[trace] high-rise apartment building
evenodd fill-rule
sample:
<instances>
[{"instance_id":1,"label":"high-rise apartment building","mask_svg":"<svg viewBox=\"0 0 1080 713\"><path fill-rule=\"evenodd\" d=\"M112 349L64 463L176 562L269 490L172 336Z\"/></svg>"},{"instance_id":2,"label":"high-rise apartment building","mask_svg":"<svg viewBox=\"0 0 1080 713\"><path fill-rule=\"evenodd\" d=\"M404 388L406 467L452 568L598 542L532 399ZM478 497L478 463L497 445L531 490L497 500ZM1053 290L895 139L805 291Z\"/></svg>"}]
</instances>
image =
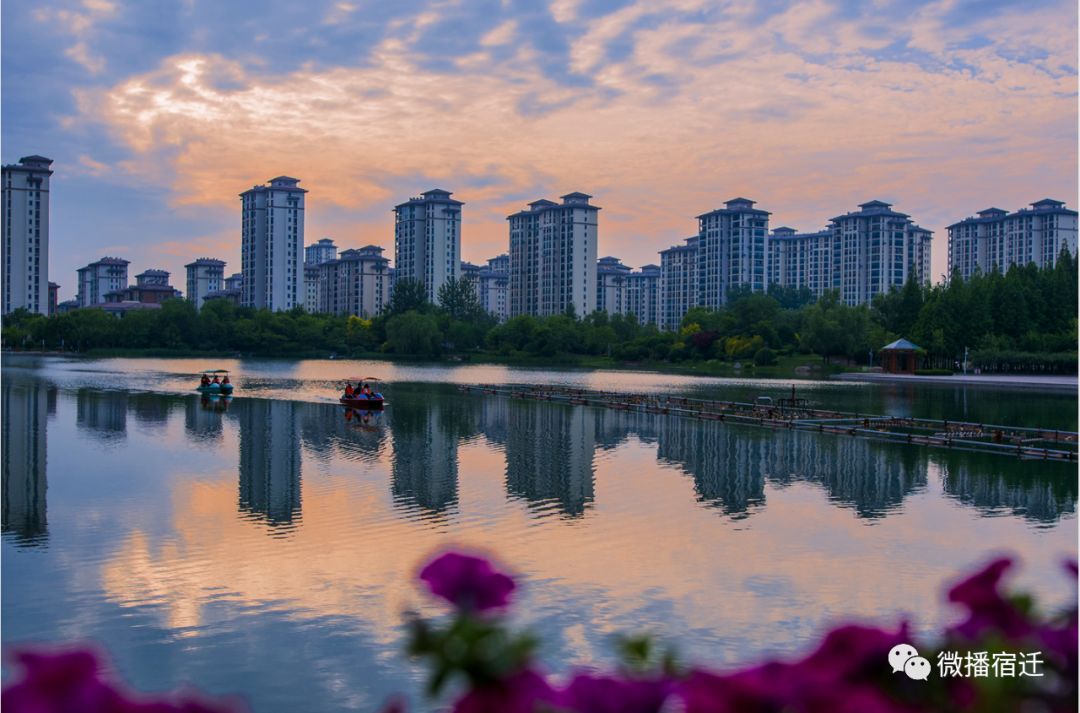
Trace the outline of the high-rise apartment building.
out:
<instances>
[{"instance_id":1,"label":"high-rise apartment building","mask_svg":"<svg viewBox=\"0 0 1080 713\"><path fill-rule=\"evenodd\" d=\"M357 249L343 250L336 259L319 264L317 310L308 310L340 315L354 315L362 317L373 317L380 313L389 302L391 289L389 270L389 260L382 255L384 249L373 244Z\"/></svg>"},{"instance_id":2,"label":"high-rise apartment building","mask_svg":"<svg viewBox=\"0 0 1080 713\"><path fill-rule=\"evenodd\" d=\"M218 259L201 257L185 266L186 270L186 287L187 299L195 304L196 309L201 309L208 293L225 289L224 267L226 263Z\"/></svg>"},{"instance_id":3,"label":"high-rise apartment building","mask_svg":"<svg viewBox=\"0 0 1080 713\"><path fill-rule=\"evenodd\" d=\"M1063 249L1077 256L1078 212L1065 207L1064 202L1048 199L1044 199L1013 213L997 208L989 208L948 227L948 268L950 277L958 270L960 278L969 279L977 270L985 274L996 270L1004 272L1012 265L1024 265L1032 263L1040 267L1052 267Z\"/></svg>"},{"instance_id":4,"label":"high-rise apartment building","mask_svg":"<svg viewBox=\"0 0 1080 713\"><path fill-rule=\"evenodd\" d=\"M678 329L685 314L692 308L698 306L699 288L697 275L698 263L698 237L694 236L686 239L684 245L677 245L660 252L661 260L660 275L660 311L659 324L662 329L670 331Z\"/></svg>"},{"instance_id":5,"label":"high-rise apartment building","mask_svg":"<svg viewBox=\"0 0 1080 713\"><path fill-rule=\"evenodd\" d=\"M337 248L332 239L328 238L323 238L314 243L305 247L305 263L310 264L317 265L337 258Z\"/></svg>"},{"instance_id":6,"label":"high-rise apartment building","mask_svg":"<svg viewBox=\"0 0 1080 713\"><path fill-rule=\"evenodd\" d=\"M240 194L242 209L242 248L241 252L243 281L241 303L245 306L275 310L287 310L303 304L303 269L304 207L306 190L298 187L299 179L283 176L270 179L269 184L256 186Z\"/></svg>"},{"instance_id":7,"label":"high-rise apartment building","mask_svg":"<svg viewBox=\"0 0 1080 713\"><path fill-rule=\"evenodd\" d=\"M3 226L2 264L0 268L3 285L2 314L6 315L21 307L38 314L48 314L49 304L48 271L49 249L49 192L52 160L38 155L21 158L18 164L4 165L0 171L2 194L0 201L0 222Z\"/></svg>"},{"instance_id":8,"label":"high-rise apartment building","mask_svg":"<svg viewBox=\"0 0 1080 713\"><path fill-rule=\"evenodd\" d=\"M106 302L106 293L126 288L128 280L127 274L129 261L120 258L110 257L105 257L97 261L77 270L77 298L79 307L88 307Z\"/></svg>"},{"instance_id":9,"label":"high-rise apartment building","mask_svg":"<svg viewBox=\"0 0 1080 713\"><path fill-rule=\"evenodd\" d=\"M816 296L821 296L824 292L840 288L840 263L842 256L839 241L835 239L831 230L823 230L811 233L799 233L791 227L778 227L772 231L769 243L769 285L789 286L797 288L806 287Z\"/></svg>"},{"instance_id":10,"label":"high-rise apartment building","mask_svg":"<svg viewBox=\"0 0 1080 713\"><path fill-rule=\"evenodd\" d=\"M462 202L451 198L452 192L433 188L395 207L395 280L410 279L423 283L429 302L437 302L439 289L449 280L459 277L461 238Z\"/></svg>"},{"instance_id":11,"label":"high-rise apartment building","mask_svg":"<svg viewBox=\"0 0 1080 713\"><path fill-rule=\"evenodd\" d=\"M529 204L528 209L508 216L510 235L510 315L529 314L544 316L564 313L571 309L579 318L596 310L598 215L600 208L589 203L590 195L574 192L561 197L562 205L543 199Z\"/></svg>"},{"instance_id":12,"label":"high-rise apartment building","mask_svg":"<svg viewBox=\"0 0 1080 713\"><path fill-rule=\"evenodd\" d=\"M501 322L505 321L509 315L509 254L503 254L493 258L489 259L486 266L481 268L477 275L477 293L481 306L489 313L493 315Z\"/></svg>"},{"instance_id":13,"label":"high-rise apartment building","mask_svg":"<svg viewBox=\"0 0 1080 713\"><path fill-rule=\"evenodd\" d=\"M628 312L635 315L639 324L648 324L659 325L660 319L661 267L651 264L642 267L628 276Z\"/></svg>"},{"instance_id":14,"label":"high-rise apartment building","mask_svg":"<svg viewBox=\"0 0 1080 713\"><path fill-rule=\"evenodd\" d=\"M631 273L631 268L626 266L616 257L607 256L599 259L597 263L597 284L596 309L604 311L610 315L619 314L626 314L629 310L629 277Z\"/></svg>"},{"instance_id":15,"label":"high-rise apartment building","mask_svg":"<svg viewBox=\"0 0 1080 713\"><path fill-rule=\"evenodd\" d=\"M892 210L891 204L875 200L859 205L860 210L832 218L828 230L831 234L832 251L839 251L839 259L833 256L833 269L839 269L839 287L841 299L848 305L868 304L876 294L886 293L893 287L902 287L910 278L924 284L930 280L930 251L932 232L915 225L909 216ZM837 285L835 273L831 281Z\"/></svg>"},{"instance_id":16,"label":"high-rise apartment building","mask_svg":"<svg viewBox=\"0 0 1080 713\"><path fill-rule=\"evenodd\" d=\"M754 208L754 201L742 197L724 202L726 207L698 216L699 228L697 277L699 282L699 304L714 309L724 305L730 290L744 286L760 293L767 288L768 229L769 212Z\"/></svg>"}]
</instances>

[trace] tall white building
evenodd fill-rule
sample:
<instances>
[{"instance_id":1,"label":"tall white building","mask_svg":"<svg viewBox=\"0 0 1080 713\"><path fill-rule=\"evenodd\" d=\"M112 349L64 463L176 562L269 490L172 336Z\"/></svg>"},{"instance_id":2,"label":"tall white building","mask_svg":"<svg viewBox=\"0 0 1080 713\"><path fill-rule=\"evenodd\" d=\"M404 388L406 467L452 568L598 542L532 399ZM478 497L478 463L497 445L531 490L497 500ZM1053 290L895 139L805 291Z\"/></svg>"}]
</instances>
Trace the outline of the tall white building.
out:
<instances>
[{"instance_id":1,"label":"tall white building","mask_svg":"<svg viewBox=\"0 0 1080 713\"><path fill-rule=\"evenodd\" d=\"M699 290L697 274L698 262L697 246L699 238L694 236L686 239L684 245L677 245L660 252L661 260L660 275L660 311L659 324L662 329L670 331L678 329L685 314L692 308L698 306Z\"/></svg>"},{"instance_id":2,"label":"tall white building","mask_svg":"<svg viewBox=\"0 0 1080 713\"><path fill-rule=\"evenodd\" d=\"M1068 250L1073 256L1077 255L1078 212L1065 208L1064 202L1048 199L1044 199L1011 214L1004 210L996 208L987 209L948 227L948 259L949 277L958 270L961 278L968 280L977 270L985 274L998 270L1004 272L1009 266L1033 263L1040 267L1052 267L1063 249Z\"/></svg>"},{"instance_id":3,"label":"tall white building","mask_svg":"<svg viewBox=\"0 0 1080 713\"><path fill-rule=\"evenodd\" d=\"M106 294L114 291L126 289L128 282L128 269L129 261L120 258L110 257L106 257L77 270L77 299L79 307L87 307L106 302Z\"/></svg>"},{"instance_id":4,"label":"tall white building","mask_svg":"<svg viewBox=\"0 0 1080 713\"><path fill-rule=\"evenodd\" d=\"M323 238L316 242L305 247L305 263L310 264L317 265L337 258L337 248L332 239L328 238Z\"/></svg>"},{"instance_id":5,"label":"tall white building","mask_svg":"<svg viewBox=\"0 0 1080 713\"><path fill-rule=\"evenodd\" d=\"M226 263L218 259L201 257L185 266L186 270L186 287L187 299L195 304L196 309L201 309L208 293L225 289L224 267Z\"/></svg>"},{"instance_id":6,"label":"tall white building","mask_svg":"<svg viewBox=\"0 0 1080 713\"><path fill-rule=\"evenodd\" d=\"M754 208L754 201L743 198L737 198L725 202L725 207L699 216L698 257L699 304L714 309L724 305L730 290L741 287L749 287L752 291L763 292L767 287L768 226L769 212Z\"/></svg>"},{"instance_id":7,"label":"tall white building","mask_svg":"<svg viewBox=\"0 0 1080 713\"><path fill-rule=\"evenodd\" d=\"M481 306L489 313L493 315L501 322L505 321L509 316L509 254L503 254L487 260L487 266L481 268L477 275L477 293Z\"/></svg>"},{"instance_id":8,"label":"tall white building","mask_svg":"<svg viewBox=\"0 0 1080 713\"><path fill-rule=\"evenodd\" d=\"M240 194L242 209L242 271L243 277L241 305L274 310L287 310L303 304L303 269L304 207L306 190L298 187L299 179L283 176L271 179L266 186L256 186Z\"/></svg>"},{"instance_id":9,"label":"tall white building","mask_svg":"<svg viewBox=\"0 0 1080 713\"><path fill-rule=\"evenodd\" d=\"M625 265L617 257L607 256L599 259L597 263L597 294L596 309L604 311L611 315L618 314L622 315L629 312L629 293L631 268Z\"/></svg>"},{"instance_id":10,"label":"tall white building","mask_svg":"<svg viewBox=\"0 0 1080 713\"><path fill-rule=\"evenodd\" d=\"M910 278L924 284L930 280L930 251L932 232L914 224L908 215L893 211L889 203L876 200L859 205L860 210L834 217L829 228L833 252L833 269L839 269L839 287L841 298L847 305L868 304L875 295L888 292L893 287L902 287ZM834 273L832 280L834 285L838 282ZM839 250L839 260L835 254Z\"/></svg>"},{"instance_id":11,"label":"tall white building","mask_svg":"<svg viewBox=\"0 0 1080 713\"><path fill-rule=\"evenodd\" d=\"M817 297L827 291L840 289L840 264L842 257L840 242L829 229L811 233L798 233L794 228L779 227L772 231L769 244L769 285L789 286L797 288L806 287Z\"/></svg>"},{"instance_id":12,"label":"tall white building","mask_svg":"<svg viewBox=\"0 0 1080 713\"><path fill-rule=\"evenodd\" d=\"M508 216L510 235L510 316L525 314L544 316L564 313L571 308L579 318L596 310L598 218L599 207L591 205L587 194L575 192L561 197L562 205L543 199L529 204L528 209Z\"/></svg>"},{"instance_id":13,"label":"tall white building","mask_svg":"<svg viewBox=\"0 0 1080 713\"><path fill-rule=\"evenodd\" d=\"M395 280L411 279L424 284L429 302L437 302L439 289L449 280L459 277L460 262L462 202L451 198L451 192L439 189L432 189L395 207Z\"/></svg>"},{"instance_id":14,"label":"tall white building","mask_svg":"<svg viewBox=\"0 0 1080 713\"><path fill-rule=\"evenodd\" d=\"M382 255L384 249L373 244L357 249L343 250L337 258L318 265L318 298L316 311L338 315L353 315L363 317L375 317L390 302L391 282L389 271L389 260Z\"/></svg>"},{"instance_id":15,"label":"tall white building","mask_svg":"<svg viewBox=\"0 0 1080 713\"><path fill-rule=\"evenodd\" d=\"M52 160L38 155L21 158L18 164L2 166L2 199L0 203L0 220L3 226L2 264L0 270L3 282L2 314L6 315L21 307L38 314L48 314L49 298L48 284L49 234L49 189Z\"/></svg>"},{"instance_id":16,"label":"tall white building","mask_svg":"<svg viewBox=\"0 0 1080 713\"><path fill-rule=\"evenodd\" d=\"M635 315L639 324L648 324L659 325L660 321L661 267L651 264L643 266L637 272L631 272L628 278L628 303L627 312Z\"/></svg>"}]
</instances>

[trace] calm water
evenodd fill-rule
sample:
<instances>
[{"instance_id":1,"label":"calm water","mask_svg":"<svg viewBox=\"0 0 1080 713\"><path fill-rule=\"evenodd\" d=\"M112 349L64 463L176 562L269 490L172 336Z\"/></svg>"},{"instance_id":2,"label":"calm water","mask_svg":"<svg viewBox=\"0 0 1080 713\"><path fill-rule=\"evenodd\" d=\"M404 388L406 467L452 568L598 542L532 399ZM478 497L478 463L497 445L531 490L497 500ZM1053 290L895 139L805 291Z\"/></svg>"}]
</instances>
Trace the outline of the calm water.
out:
<instances>
[{"instance_id":1,"label":"calm water","mask_svg":"<svg viewBox=\"0 0 1080 713\"><path fill-rule=\"evenodd\" d=\"M1024 559L1017 583L1056 605L1072 599L1076 585L1059 574L1059 560L1076 552L1077 467L889 445L802 432L784 432L458 393L452 383L557 383L745 399L788 391L789 384L664 376L642 373L394 366L387 363L145 360L83 361L5 357L3 382L3 642L91 640L105 644L124 676L146 691L172 688L187 680L212 693L242 692L257 712L372 710L392 691L416 692L422 673L401 655L401 611L412 606L436 612L414 587L415 568L432 552L451 544L484 548L500 556L525 582L517 616L544 637L543 659L553 669L609 660L612 632L650 630L678 644L688 658L722 666L802 650L830 623L852 619L891 624L904 614L924 633L954 617L940 596L949 579L996 553L1011 552ZM805 382L797 388L817 404L845 409L1077 429L1075 396L953 387L892 387ZM335 400L338 379L382 375L389 407L369 420L347 419ZM209 365L236 370L237 395L225 410L192 394L192 372Z\"/></svg>"}]
</instances>

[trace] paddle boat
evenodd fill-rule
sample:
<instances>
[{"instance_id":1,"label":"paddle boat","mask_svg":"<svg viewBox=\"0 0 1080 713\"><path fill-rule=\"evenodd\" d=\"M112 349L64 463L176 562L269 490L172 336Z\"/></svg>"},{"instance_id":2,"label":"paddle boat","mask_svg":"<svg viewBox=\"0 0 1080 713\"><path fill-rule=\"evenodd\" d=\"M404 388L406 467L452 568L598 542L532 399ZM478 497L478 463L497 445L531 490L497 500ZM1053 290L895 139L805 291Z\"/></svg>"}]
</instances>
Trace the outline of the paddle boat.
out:
<instances>
[{"instance_id":1,"label":"paddle boat","mask_svg":"<svg viewBox=\"0 0 1080 713\"><path fill-rule=\"evenodd\" d=\"M359 388L365 383L372 387L372 382L377 382L381 380L374 377L366 377L368 378L349 380L347 384L357 383L358 390L353 396L349 397L343 395L339 398L339 402L348 408L366 410L383 410L385 403L382 394L371 388L371 395L363 395L359 393Z\"/></svg>"},{"instance_id":2,"label":"paddle boat","mask_svg":"<svg viewBox=\"0 0 1080 713\"><path fill-rule=\"evenodd\" d=\"M203 394L214 395L227 395L232 393L234 387L231 383L227 382L229 372L227 370L220 369L216 370L206 370L201 372L200 383L196 390ZM212 380L215 376L219 378L219 383L213 383ZM205 378L209 383L201 382Z\"/></svg>"}]
</instances>

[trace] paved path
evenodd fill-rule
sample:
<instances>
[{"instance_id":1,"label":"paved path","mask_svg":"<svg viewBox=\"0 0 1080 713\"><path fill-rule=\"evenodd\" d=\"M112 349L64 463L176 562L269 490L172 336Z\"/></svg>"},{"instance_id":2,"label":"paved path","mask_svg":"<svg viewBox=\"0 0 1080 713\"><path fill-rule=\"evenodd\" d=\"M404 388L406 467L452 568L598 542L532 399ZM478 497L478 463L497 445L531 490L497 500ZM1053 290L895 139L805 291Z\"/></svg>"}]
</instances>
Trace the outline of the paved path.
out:
<instances>
[{"instance_id":1,"label":"paved path","mask_svg":"<svg viewBox=\"0 0 1080 713\"><path fill-rule=\"evenodd\" d=\"M1079 379L1075 376L986 375L921 376L877 373L851 373L838 374L832 378L841 380L886 383L922 383L973 386L986 386L1019 389L1020 388L1077 393Z\"/></svg>"}]
</instances>

